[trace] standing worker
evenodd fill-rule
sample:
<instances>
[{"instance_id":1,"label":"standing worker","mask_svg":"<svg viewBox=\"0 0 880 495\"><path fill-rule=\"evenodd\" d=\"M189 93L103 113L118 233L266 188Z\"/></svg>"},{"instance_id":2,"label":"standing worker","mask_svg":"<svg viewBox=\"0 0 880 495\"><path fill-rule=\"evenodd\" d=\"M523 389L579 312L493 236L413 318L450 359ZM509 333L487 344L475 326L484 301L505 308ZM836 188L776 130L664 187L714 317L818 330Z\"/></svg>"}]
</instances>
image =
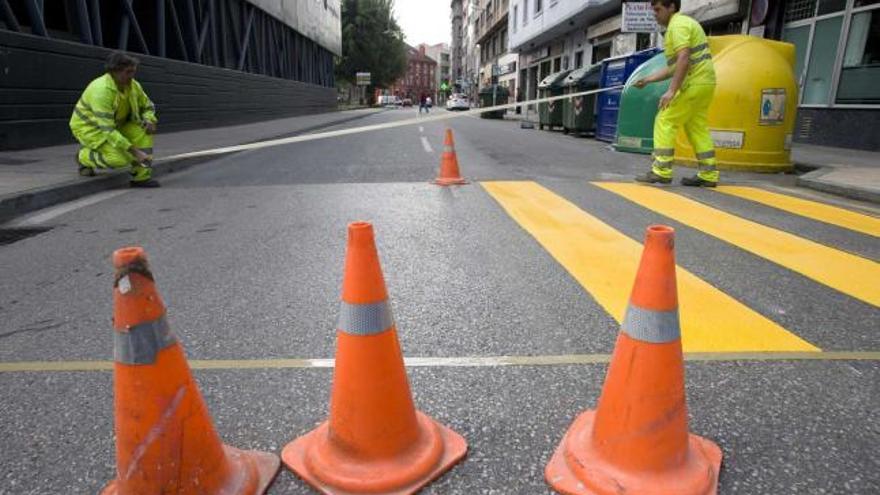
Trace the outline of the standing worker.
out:
<instances>
[{"instance_id":1,"label":"standing worker","mask_svg":"<svg viewBox=\"0 0 880 495\"><path fill-rule=\"evenodd\" d=\"M668 184L672 182L675 138L679 129L682 125L696 155L699 170L696 176L682 179L681 183L686 186L716 187L719 179L716 163L714 147L708 127L708 112L714 93L716 81L714 66L705 33L699 23L692 18L679 13L681 0L651 0L656 20L661 26L667 26L664 43L664 52L667 59L667 67L635 82L635 86L640 89L650 83L672 79L668 90L662 95L654 125L654 146L652 170L635 179L640 182Z\"/></svg>"},{"instance_id":2,"label":"standing worker","mask_svg":"<svg viewBox=\"0 0 880 495\"><path fill-rule=\"evenodd\" d=\"M87 86L75 107L69 124L74 136L82 146L77 155L80 176L95 176L98 168L123 168L131 164L131 187L158 187L159 183L151 178L152 172L153 135L157 129L157 119L154 105L134 77L140 60L120 52L114 52L109 55L105 66L107 73L94 80Z\"/></svg>"}]
</instances>

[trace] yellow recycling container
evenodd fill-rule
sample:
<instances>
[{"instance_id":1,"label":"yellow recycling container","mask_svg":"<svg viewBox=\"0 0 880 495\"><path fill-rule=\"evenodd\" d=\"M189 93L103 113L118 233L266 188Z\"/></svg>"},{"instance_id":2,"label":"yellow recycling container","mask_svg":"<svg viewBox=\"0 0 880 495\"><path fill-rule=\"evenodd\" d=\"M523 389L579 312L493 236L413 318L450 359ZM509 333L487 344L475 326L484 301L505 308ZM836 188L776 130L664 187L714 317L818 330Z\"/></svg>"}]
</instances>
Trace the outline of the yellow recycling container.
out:
<instances>
[{"instance_id":1,"label":"yellow recycling container","mask_svg":"<svg viewBox=\"0 0 880 495\"><path fill-rule=\"evenodd\" d=\"M791 44L742 35L709 37L708 41L713 58L717 79L716 90L709 114L709 126L715 146L719 169L761 172L784 172L792 169L791 146L798 101L798 89L794 72L795 64L795 47ZM694 153L684 133L679 132L676 145L676 162L692 165L696 164Z\"/></svg>"}]
</instances>

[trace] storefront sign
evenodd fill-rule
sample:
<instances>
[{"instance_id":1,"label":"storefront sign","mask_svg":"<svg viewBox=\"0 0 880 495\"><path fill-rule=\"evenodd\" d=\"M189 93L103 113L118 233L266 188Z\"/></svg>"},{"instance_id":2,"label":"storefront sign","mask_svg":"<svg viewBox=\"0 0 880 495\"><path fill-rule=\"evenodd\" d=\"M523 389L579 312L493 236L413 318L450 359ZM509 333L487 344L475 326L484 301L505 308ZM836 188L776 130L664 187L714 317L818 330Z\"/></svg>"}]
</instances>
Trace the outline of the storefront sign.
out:
<instances>
[{"instance_id":1,"label":"storefront sign","mask_svg":"<svg viewBox=\"0 0 880 495\"><path fill-rule=\"evenodd\" d=\"M759 125L779 125L783 123L785 115L786 93L785 89L780 89L775 88L771 89L763 89L762 93L760 114Z\"/></svg>"},{"instance_id":2,"label":"storefront sign","mask_svg":"<svg viewBox=\"0 0 880 495\"><path fill-rule=\"evenodd\" d=\"M652 7L650 2L624 2L622 5L622 13L621 32L626 33L642 33L659 32L659 27L656 21Z\"/></svg>"},{"instance_id":3,"label":"storefront sign","mask_svg":"<svg viewBox=\"0 0 880 495\"><path fill-rule=\"evenodd\" d=\"M356 72L356 86L369 86L371 83L371 72Z\"/></svg>"}]
</instances>

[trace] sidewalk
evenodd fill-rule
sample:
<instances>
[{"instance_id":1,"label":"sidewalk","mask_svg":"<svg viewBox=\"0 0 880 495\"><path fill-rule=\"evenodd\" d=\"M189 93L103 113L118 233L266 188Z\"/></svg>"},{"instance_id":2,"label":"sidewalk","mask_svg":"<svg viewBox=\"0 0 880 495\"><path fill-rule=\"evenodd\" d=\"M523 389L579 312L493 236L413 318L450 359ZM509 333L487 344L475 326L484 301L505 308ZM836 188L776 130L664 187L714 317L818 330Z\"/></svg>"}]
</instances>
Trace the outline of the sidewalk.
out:
<instances>
[{"instance_id":1,"label":"sidewalk","mask_svg":"<svg viewBox=\"0 0 880 495\"><path fill-rule=\"evenodd\" d=\"M792 150L792 160L797 170L804 173L797 180L798 186L817 190L855 199L876 203L880 203L880 152L859 150L794 143ZM524 114L515 114L507 112L504 117L505 120L522 121ZM537 126L538 112L531 111L528 120Z\"/></svg>"},{"instance_id":2,"label":"sidewalk","mask_svg":"<svg viewBox=\"0 0 880 495\"><path fill-rule=\"evenodd\" d=\"M796 183L800 186L880 204L880 152L837 148L795 143L792 152L792 158L799 169L816 169L799 176Z\"/></svg>"},{"instance_id":3,"label":"sidewalk","mask_svg":"<svg viewBox=\"0 0 880 495\"><path fill-rule=\"evenodd\" d=\"M79 177L75 157L79 145L72 144L18 151L0 152L0 223L32 211L75 199L104 190L126 186L128 182L128 171L102 171L96 179ZM254 142L309 132L369 116L381 111L381 109L361 109L287 118L242 125L158 134L155 140L156 158L194 151ZM195 159L158 163L154 167L154 176L159 177L167 173L182 169L205 160Z\"/></svg>"}]
</instances>

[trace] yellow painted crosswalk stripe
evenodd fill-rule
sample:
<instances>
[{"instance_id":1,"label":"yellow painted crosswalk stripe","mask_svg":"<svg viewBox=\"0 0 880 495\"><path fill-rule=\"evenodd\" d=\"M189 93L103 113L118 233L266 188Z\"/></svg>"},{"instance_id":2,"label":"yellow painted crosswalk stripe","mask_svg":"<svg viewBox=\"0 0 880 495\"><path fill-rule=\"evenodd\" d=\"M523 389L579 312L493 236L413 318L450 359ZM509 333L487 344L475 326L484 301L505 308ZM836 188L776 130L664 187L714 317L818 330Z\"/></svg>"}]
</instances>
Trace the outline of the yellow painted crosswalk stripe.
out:
<instances>
[{"instance_id":1,"label":"yellow painted crosswalk stripe","mask_svg":"<svg viewBox=\"0 0 880 495\"><path fill-rule=\"evenodd\" d=\"M690 199L659 188L634 184L605 182L594 184L653 211L727 242L805 276L834 289L875 306L880 306L880 264L873 261L732 215Z\"/></svg>"},{"instance_id":2,"label":"yellow painted crosswalk stripe","mask_svg":"<svg viewBox=\"0 0 880 495\"><path fill-rule=\"evenodd\" d=\"M595 299L619 323L624 314L642 250L642 245L535 182L483 182L482 186L520 226L535 238ZM683 348L688 352L810 351L820 350L679 266L677 272Z\"/></svg>"},{"instance_id":3,"label":"yellow painted crosswalk stripe","mask_svg":"<svg viewBox=\"0 0 880 495\"><path fill-rule=\"evenodd\" d=\"M788 195L773 192L758 188L743 186L718 186L715 191L766 205L790 213L876 237L880 237L880 218L851 211L846 209Z\"/></svg>"}]
</instances>

